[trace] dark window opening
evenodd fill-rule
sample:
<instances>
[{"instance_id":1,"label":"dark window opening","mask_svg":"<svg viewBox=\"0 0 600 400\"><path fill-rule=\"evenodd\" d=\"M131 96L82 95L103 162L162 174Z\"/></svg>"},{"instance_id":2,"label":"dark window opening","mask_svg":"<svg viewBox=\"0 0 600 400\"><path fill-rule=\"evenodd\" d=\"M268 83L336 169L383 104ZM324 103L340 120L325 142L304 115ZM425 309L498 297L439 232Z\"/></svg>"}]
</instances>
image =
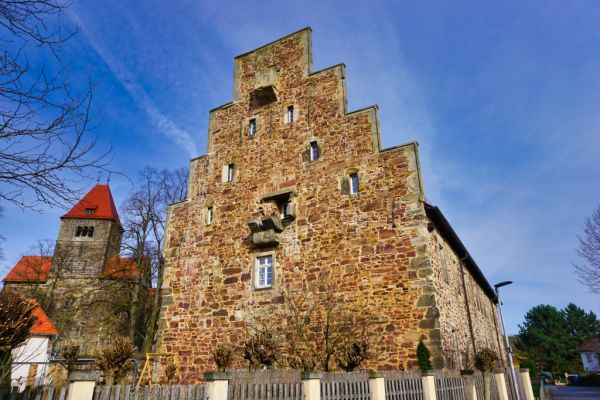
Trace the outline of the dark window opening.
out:
<instances>
[{"instance_id":1,"label":"dark window opening","mask_svg":"<svg viewBox=\"0 0 600 400\"><path fill-rule=\"evenodd\" d=\"M316 141L311 141L313 142L310 142L310 162L318 160L320 155L319 153L319 149L318 145Z\"/></svg>"},{"instance_id":2,"label":"dark window opening","mask_svg":"<svg viewBox=\"0 0 600 400\"><path fill-rule=\"evenodd\" d=\"M234 164L229 164L227 168L227 182L233 182L235 173L235 168Z\"/></svg>"},{"instance_id":3,"label":"dark window opening","mask_svg":"<svg viewBox=\"0 0 600 400\"><path fill-rule=\"evenodd\" d=\"M94 214L95 210L95 208L86 208L85 210L85 214L87 215L91 215Z\"/></svg>"},{"instance_id":4,"label":"dark window opening","mask_svg":"<svg viewBox=\"0 0 600 400\"><path fill-rule=\"evenodd\" d=\"M256 119L250 119L248 127L248 133L250 137L254 136L256 133Z\"/></svg>"},{"instance_id":5,"label":"dark window opening","mask_svg":"<svg viewBox=\"0 0 600 400\"><path fill-rule=\"evenodd\" d=\"M350 193L353 194L359 194L359 178L357 173L353 173L349 175L350 179Z\"/></svg>"},{"instance_id":6,"label":"dark window opening","mask_svg":"<svg viewBox=\"0 0 600 400\"><path fill-rule=\"evenodd\" d=\"M295 115L294 114L294 106L292 105L287 107L286 118L286 123L292 123L294 120Z\"/></svg>"}]
</instances>

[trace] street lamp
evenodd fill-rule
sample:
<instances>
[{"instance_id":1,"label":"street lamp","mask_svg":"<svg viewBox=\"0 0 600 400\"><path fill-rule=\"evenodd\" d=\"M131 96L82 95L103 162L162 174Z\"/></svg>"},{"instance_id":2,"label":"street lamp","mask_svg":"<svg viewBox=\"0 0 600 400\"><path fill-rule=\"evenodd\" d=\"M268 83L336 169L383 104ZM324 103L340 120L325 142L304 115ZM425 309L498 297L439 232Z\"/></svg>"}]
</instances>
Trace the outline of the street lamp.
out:
<instances>
[{"instance_id":1,"label":"street lamp","mask_svg":"<svg viewBox=\"0 0 600 400\"><path fill-rule=\"evenodd\" d=\"M499 296L499 288L505 286L509 285L513 283L512 281L504 281L494 285L496 296L498 310L501 324L505 340L506 350L508 355L510 372L511 372L512 382L516 397L516 400L520 400L520 394L518 388L514 366L513 362L512 351L509 341L508 335L505 327L502 310L502 303Z\"/></svg>"}]
</instances>

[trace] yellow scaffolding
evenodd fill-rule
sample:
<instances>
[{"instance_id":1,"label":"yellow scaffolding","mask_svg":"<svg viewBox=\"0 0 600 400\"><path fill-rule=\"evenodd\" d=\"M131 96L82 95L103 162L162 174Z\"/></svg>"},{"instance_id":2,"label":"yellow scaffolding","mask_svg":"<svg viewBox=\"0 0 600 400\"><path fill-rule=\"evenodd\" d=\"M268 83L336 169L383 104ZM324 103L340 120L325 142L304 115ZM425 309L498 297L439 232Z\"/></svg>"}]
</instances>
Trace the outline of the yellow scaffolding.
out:
<instances>
[{"instance_id":1,"label":"yellow scaffolding","mask_svg":"<svg viewBox=\"0 0 600 400\"><path fill-rule=\"evenodd\" d=\"M144 375L147 374L147 380L145 381L147 385L152 386L152 363L157 359L163 357L172 357L173 363L175 367L177 374L179 369L178 355L175 353L146 353L146 360L143 368L138 379L137 385L139 386L144 380Z\"/></svg>"}]
</instances>

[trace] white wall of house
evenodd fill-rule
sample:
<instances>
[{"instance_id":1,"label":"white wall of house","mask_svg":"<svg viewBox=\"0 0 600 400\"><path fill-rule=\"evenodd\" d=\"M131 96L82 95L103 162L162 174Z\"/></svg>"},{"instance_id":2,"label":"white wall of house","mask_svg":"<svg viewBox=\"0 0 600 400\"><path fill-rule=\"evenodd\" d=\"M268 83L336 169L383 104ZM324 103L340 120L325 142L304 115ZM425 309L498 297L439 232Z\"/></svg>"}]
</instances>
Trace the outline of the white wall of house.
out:
<instances>
[{"instance_id":1,"label":"white wall of house","mask_svg":"<svg viewBox=\"0 0 600 400\"><path fill-rule=\"evenodd\" d=\"M48 362L51 351L51 346L50 337L46 336L32 336L21 346L13 350L12 354L13 358L13 366L11 376L11 386L15 387L19 387L19 391L23 391L27 384L27 379L29 375L32 365L37 365L37 370L33 384L35 386L44 384L48 368Z\"/></svg>"},{"instance_id":2,"label":"white wall of house","mask_svg":"<svg viewBox=\"0 0 600 400\"><path fill-rule=\"evenodd\" d=\"M586 372L600 372L600 356L598 353L590 352L580 352L581 359Z\"/></svg>"}]
</instances>

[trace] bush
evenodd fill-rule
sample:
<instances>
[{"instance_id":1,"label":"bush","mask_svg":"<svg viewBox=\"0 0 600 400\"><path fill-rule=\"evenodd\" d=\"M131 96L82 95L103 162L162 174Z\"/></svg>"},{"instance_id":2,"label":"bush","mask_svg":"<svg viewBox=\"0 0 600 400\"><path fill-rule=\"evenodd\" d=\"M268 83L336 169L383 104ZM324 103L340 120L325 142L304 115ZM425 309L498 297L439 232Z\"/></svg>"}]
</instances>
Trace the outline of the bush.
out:
<instances>
[{"instance_id":1,"label":"bush","mask_svg":"<svg viewBox=\"0 0 600 400\"><path fill-rule=\"evenodd\" d=\"M233 352L230 347L220 346L215 349L213 354L213 358L216 364L219 371L223 372L231 365L233 357Z\"/></svg>"},{"instance_id":2,"label":"bush","mask_svg":"<svg viewBox=\"0 0 600 400\"><path fill-rule=\"evenodd\" d=\"M362 364L370 356L368 342L359 342L357 343L353 343L346 346L341 349L336 353L336 357L337 365L342 369L347 372L352 372Z\"/></svg>"},{"instance_id":3,"label":"bush","mask_svg":"<svg viewBox=\"0 0 600 400\"><path fill-rule=\"evenodd\" d=\"M520 368L528 368L529 370L529 374L531 378L537 378L538 374L537 368L534 362L528 359L524 359L520 364Z\"/></svg>"},{"instance_id":4,"label":"bush","mask_svg":"<svg viewBox=\"0 0 600 400\"><path fill-rule=\"evenodd\" d=\"M433 370L431 363L430 358L430 353L428 349L421 339L417 347L417 361L419 369L423 371Z\"/></svg>"},{"instance_id":5,"label":"bush","mask_svg":"<svg viewBox=\"0 0 600 400\"><path fill-rule=\"evenodd\" d=\"M128 361L136 350L130 338L126 337L118 337L109 345L102 349L96 358L96 364L100 370L104 372L107 384L110 385L121 380L130 368Z\"/></svg>"},{"instance_id":6,"label":"bush","mask_svg":"<svg viewBox=\"0 0 600 400\"><path fill-rule=\"evenodd\" d=\"M492 349L484 348L477 352L475 356L474 364L477 369L481 371L489 371L493 370L495 363L498 359L497 355Z\"/></svg>"},{"instance_id":7,"label":"bush","mask_svg":"<svg viewBox=\"0 0 600 400\"><path fill-rule=\"evenodd\" d=\"M251 369L257 369L262 367L271 368L277 360L278 356L277 346L273 337L270 333L260 332L251 336L248 341L245 342L244 347L244 357L249 363Z\"/></svg>"}]
</instances>

